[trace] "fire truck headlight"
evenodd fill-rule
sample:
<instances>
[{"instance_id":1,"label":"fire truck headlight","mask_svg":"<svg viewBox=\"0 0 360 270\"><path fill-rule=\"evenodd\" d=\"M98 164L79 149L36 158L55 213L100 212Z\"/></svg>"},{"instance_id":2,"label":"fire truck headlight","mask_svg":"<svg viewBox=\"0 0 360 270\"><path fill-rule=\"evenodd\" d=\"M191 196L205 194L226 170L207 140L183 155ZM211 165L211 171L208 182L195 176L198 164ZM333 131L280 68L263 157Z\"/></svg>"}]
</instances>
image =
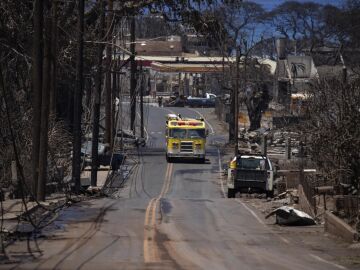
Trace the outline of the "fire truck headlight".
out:
<instances>
[{"instance_id":1,"label":"fire truck headlight","mask_svg":"<svg viewBox=\"0 0 360 270\"><path fill-rule=\"evenodd\" d=\"M173 149L178 149L179 147L179 143L173 143L172 146Z\"/></svg>"}]
</instances>

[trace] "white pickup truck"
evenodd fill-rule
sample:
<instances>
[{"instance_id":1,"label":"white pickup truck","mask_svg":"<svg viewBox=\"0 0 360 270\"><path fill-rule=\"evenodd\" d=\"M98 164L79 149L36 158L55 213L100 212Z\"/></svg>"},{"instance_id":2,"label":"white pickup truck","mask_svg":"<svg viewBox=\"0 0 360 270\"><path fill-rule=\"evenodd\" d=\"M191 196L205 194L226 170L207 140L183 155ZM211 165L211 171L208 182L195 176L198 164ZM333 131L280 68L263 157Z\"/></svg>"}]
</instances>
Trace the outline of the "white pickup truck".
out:
<instances>
[{"instance_id":1,"label":"white pickup truck","mask_svg":"<svg viewBox=\"0 0 360 270\"><path fill-rule=\"evenodd\" d=\"M254 190L258 191L265 192L267 197L273 197L274 189L274 168L270 160L266 156L258 155L238 155L231 160L229 165L228 172L228 178L227 182L228 192L228 198L234 198L237 192L243 190Z\"/></svg>"},{"instance_id":2,"label":"white pickup truck","mask_svg":"<svg viewBox=\"0 0 360 270\"><path fill-rule=\"evenodd\" d=\"M215 96L215 94L207 93L206 93L204 97L195 97L189 96L186 101L186 105L187 105L190 107L215 107L216 94Z\"/></svg>"}]
</instances>

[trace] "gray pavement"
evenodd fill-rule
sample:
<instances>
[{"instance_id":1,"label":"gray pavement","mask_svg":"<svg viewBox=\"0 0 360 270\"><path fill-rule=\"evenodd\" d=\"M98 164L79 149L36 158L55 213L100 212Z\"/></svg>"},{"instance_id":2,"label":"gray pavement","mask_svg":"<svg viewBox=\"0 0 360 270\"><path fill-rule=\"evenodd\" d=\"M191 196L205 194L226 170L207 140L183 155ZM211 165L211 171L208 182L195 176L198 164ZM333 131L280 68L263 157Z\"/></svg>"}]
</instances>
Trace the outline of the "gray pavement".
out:
<instances>
[{"instance_id":1,"label":"gray pavement","mask_svg":"<svg viewBox=\"0 0 360 270\"><path fill-rule=\"evenodd\" d=\"M351 254L343 243L334 241L322 234L318 227L305 229L301 228L283 229L263 219L263 215L250 205L239 199L227 199L221 174L221 158L218 146L224 144L226 136L211 109L163 108L148 106L147 130L148 138L147 147L138 149L140 162L118 195L118 199L104 198L80 203L63 211L55 222L45 230L36 242L32 239L14 244L6 250L8 255L16 264L0 265L0 269L239 269L360 269L348 259ZM211 135L208 140L207 162L203 164L187 162L166 163L164 149L165 145L164 130L165 115L170 112L180 113L184 116L204 116L210 124Z\"/></svg>"}]
</instances>

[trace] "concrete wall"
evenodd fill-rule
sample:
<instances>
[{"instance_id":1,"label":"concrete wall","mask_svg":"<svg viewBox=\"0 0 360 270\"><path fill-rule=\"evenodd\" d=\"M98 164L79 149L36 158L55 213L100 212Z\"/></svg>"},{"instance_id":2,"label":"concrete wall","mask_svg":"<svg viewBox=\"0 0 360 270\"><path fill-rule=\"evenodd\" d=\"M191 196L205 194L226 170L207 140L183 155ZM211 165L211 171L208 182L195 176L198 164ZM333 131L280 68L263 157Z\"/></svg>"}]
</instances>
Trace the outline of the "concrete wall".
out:
<instances>
[{"instance_id":1,"label":"concrete wall","mask_svg":"<svg viewBox=\"0 0 360 270\"><path fill-rule=\"evenodd\" d=\"M355 241L359 241L359 234L346 223L342 220L327 210L325 213L325 231L341 238L347 242L351 243Z\"/></svg>"},{"instance_id":2,"label":"concrete wall","mask_svg":"<svg viewBox=\"0 0 360 270\"><path fill-rule=\"evenodd\" d=\"M298 187L299 203L299 210L303 211L313 217L315 217L314 211L311 205L307 199L307 198L305 195L303 188L301 184L300 183Z\"/></svg>"}]
</instances>

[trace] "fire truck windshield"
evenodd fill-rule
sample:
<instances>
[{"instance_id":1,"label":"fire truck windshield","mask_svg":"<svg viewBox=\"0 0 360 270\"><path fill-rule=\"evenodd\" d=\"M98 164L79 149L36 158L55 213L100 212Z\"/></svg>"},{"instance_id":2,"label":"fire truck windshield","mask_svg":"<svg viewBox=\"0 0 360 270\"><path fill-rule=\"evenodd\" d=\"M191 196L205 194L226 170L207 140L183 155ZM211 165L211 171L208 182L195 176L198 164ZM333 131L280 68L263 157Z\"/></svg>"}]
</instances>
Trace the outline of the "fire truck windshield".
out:
<instances>
[{"instance_id":1,"label":"fire truck windshield","mask_svg":"<svg viewBox=\"0 0 360 270\"><path fill-rule=\"evenodd\" d=\"M189 129L187 130L188 132L187 137L190 138L205 138L205 130L203 129Z\"/></svg>"},{"instance_id":2,"label":"fire truck windshield","mask_svg":"<svg viewBox=\"0 0 360 270\"><path fill-rule=\"evenodd\" d=\"M175 128L169 130L169 137L174 138L182 139L187 138L192 138L190 139L197 138L205 138L205 130L203 129L179 129Z\"/></svg>"}]
</instances>

